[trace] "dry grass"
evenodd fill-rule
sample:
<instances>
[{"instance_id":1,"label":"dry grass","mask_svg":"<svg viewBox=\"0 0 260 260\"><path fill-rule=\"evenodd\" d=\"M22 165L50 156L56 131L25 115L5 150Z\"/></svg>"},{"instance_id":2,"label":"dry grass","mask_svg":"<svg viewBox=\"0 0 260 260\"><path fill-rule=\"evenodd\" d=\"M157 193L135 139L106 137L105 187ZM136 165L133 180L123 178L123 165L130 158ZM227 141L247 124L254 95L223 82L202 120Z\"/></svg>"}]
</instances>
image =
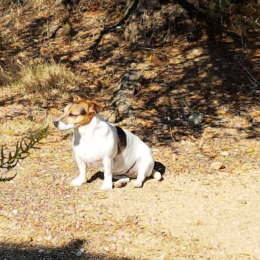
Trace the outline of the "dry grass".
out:
<instances>
[{"instance_id":1,"label":"dry grass","mask_svg":"<svg viewBox=\"0 0 260 260\"><path fill-rule=\"evenodd\" d=\"M5 57L1 59L3 62L3 64L0 63L0 85L2 86L6 86L14 83L19 79L19 75L18 74L20 70L20 67L18 63L12 58Z\"/></svg>"},{"instance_id":2,"label":"dry grass","mask_svg":"<svg viewBox=\"0 0 260 260\"><path fill-rule=\"evenodd\" d=\"M18 7L26 5L32 6L36 8L36 7L40 7L44 5L48 4L55 1L47 0L2 0L0 3L2 5L9 6L11 8ZM55 3L55 4L59 4L62 3L62 0L56 0Z\"/></svg>"},{"instance_id":3,"label":"dry grass","mask_svg":"<svg viewBox=\"0 0 260 260\"><path fill-rule=\"evenodd\" d=\"M0 85L5 86L10 89L17 93L21 93L34 94L33 101L45 100L54 96L58 95L62 96L64 91L67 93L71 90L76 88L79 77L63 64L50 63L40 64L33 64L29 65L28 62L22 64L21 62L7 61L8 66L8 70L4 70L4 69L0 67ZM68 98L68 95L65 96Z\"/></svg>"},{"instance_id":4,"label":"dry grass","mask_svg":"<svg viewBox=\"0 0 260 260\"><path fill-rule=\"evenodd\" d=\"M45 94L49 92L53 89L60 89L60 90L64 89L68 90L76 84L77 78L65 65L61 64L49 64L47 63L43 65L39 65L23 66L23 67L19 74L21 75L20 81L23 88L30 93L40 93Z\"/></svg>"},{"instance_id":5,"label":"dry grass","mask_svg":"<svg viewBox=\"0 0 260 260\"><path fill-rule=\"evenodd\" d=\"M10 76L9 76L2 70L0 70L0 85L8 85L11 81L12 80Z\"/></svg>"}]
</instances>

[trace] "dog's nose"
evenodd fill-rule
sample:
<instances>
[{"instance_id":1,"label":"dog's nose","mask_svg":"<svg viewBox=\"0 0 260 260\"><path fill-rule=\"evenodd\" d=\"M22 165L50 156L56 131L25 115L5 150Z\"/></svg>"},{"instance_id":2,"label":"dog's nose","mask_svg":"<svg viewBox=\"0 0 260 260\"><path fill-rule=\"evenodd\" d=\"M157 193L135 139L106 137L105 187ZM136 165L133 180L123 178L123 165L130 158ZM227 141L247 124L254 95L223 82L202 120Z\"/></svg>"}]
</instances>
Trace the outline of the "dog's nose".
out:
<instances>
[{"instance_id":1,"label":"dog's nose","mask_svg":"<svg viewBox=\"0 0 260 260\"><path fill-rule=\"evenodd\" d=\"M54 121L54 125L57 129L58 125L58 121Z\"/></svg>"}]
</instances>

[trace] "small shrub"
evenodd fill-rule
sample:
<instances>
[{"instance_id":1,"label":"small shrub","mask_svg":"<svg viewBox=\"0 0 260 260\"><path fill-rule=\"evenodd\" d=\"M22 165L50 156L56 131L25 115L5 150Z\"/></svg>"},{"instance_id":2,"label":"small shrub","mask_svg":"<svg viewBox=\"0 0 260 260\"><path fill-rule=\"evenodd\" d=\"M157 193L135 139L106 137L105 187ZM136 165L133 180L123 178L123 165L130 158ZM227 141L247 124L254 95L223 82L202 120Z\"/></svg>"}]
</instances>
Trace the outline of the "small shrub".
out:
<instances>
[{"instance_id":1,"label":"small shrub","mask_svg":"<svg viewBox=\"0 0 260 260\"><path fill-rule=\"evenodd\" d=\"M22 160L29 156L30 152L30 151L40 140L48 135L48 127L46 127L34 135L30 135L28 139L26 140L19 141L16 143L15 152L13 153L9 152L8 155L4 152L4 148L2 145L0 152L0 168L8 170L10 170L16 166L19 160ZM0 182L5 181L11 180L16 176L14 175L13 177L9 178L4 178L0 175Z\"/></svg>"}]
</instances>

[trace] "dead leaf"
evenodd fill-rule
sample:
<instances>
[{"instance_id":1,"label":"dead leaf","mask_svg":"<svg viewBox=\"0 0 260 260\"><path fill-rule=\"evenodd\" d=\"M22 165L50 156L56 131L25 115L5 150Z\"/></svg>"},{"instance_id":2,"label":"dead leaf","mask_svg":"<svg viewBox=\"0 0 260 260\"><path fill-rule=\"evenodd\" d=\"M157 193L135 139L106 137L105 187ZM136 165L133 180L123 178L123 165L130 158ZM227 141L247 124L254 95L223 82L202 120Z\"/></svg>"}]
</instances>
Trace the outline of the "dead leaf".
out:
<instances>
[{"instance_id":1,"label":"dead leaf","mask_svg":"<svg viewBox=\"0 0 260 260\"><path fill-rule=\"evenodd\" d=\"M250 116L253 118L260 116L260 111L255 111L251 113Z\"/></svg>"},{"instance_id":2,"label":"dead leaf","mask_svg":"<svg viewBox=\"0 0 260 260\"><path fill-rule=\"evenodd\" d=\"M220 110L218 110L217 113L220 114L226 114L226 111Z\"/></svg>"}]
</instances>

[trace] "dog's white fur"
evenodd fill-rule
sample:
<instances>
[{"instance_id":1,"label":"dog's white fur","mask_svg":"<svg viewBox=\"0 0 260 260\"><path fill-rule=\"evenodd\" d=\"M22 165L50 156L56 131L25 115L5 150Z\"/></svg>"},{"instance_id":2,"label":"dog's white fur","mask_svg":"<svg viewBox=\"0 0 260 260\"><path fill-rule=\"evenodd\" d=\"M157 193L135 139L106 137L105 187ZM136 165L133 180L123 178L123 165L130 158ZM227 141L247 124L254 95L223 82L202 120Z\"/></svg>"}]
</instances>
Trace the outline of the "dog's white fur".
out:
<instances>
[{"instance_id":1,"label":"dog's white fur","mask_svg":"<svg viewBox=\"0 0 260 260\"><path fill-rule=\"evenodd\" d=\"M53 123L60 130L64 130L73 129L73 148L79 169L79 176L71 182L71 186L81 186L86 180L86 164L90 164L93 168L104 172L104 181L101 190L109 190L113 188L112 178L119 180L114 184L117 187L126 182L130 181L126 173L130 170L137 173L137 177L134 183L134 187L141 187L146 177L152 176L160 181L162 175L154 170L154 161L151 149L142 141L138 137L127 130L123 129L126 135L127 144L124 148L121 153L118 153L118 143L119 141L117 129L115 126L105 120L102 116L95 112L91 120L88 124L79 126L75 124L66 122L63 121L64 115ZM80 100L84 102L83 99L78 97L76 100Z\"/></svg>"}]
</instances>

